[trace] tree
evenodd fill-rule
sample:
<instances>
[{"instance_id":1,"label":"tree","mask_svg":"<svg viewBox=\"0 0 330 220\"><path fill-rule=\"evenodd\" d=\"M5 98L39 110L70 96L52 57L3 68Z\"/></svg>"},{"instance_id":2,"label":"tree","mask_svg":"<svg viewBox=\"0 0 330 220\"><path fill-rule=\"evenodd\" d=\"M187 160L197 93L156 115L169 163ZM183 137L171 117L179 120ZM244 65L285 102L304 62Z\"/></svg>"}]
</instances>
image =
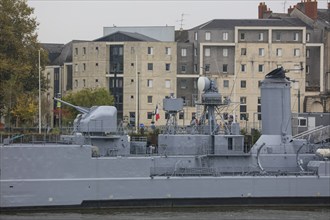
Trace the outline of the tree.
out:
<instances>
[{"instance_id":1,"label":"tree","mask_svg":"<svg viewBox=\"0 0 330 220\"><path fill-rule=\"evenodd\" d=\"M1 34L0 39L0 115L7 115L7 123L11 123L8 121L14 108L17 103L17 98L22 96L23 93L28 93L32 96L38 94L39 73L38 66L38 50L40 50L40 45L37 40L37 36L36 29L38 25L35 18L33 16L33 8L28 6L26 0L0 0L0 22L1 20L0 31ZM47 60L47 53L41 50L41 62L43 65Z\"/></svg>"},{"instance_id":2,"label":"tree","mask_svg":"<svg viewBox=\"0 0 330 220\"><path fill-rule=\"evenodd\" d=\"M114 99L110 92L108 91L104 88L97 88L93 89L89 88L87 88L74 93L70 93L63 97L63 100L77 106L85 107L89 108L93 106L109 105L113 105L114 103ZM72 121L76 116L79 113L74 108L67 106L62 105L64 106L63 107L62 115L64 122Z\"/></svg>"},{"instance_id":3,"label":"tree","mask_svg":"<svg viewBox=\"0 0 330 220\"><path fill-rule=\"evenodd\" d=\"M17 97L17 102L11 113L16 117L16 126L18 127L20 122L27 126L32 126L35 118L34 116L35 116L37 112L37 108L38 104L33 93L22 93Z\"/></svg>"}]
</instances>

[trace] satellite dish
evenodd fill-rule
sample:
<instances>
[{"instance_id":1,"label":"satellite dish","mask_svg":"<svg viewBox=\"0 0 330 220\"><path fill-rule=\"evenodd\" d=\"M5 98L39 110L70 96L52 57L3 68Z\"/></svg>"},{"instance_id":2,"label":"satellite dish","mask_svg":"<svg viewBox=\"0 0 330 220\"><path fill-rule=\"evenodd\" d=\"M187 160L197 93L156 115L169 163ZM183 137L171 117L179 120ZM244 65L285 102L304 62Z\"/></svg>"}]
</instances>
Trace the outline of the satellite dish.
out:
<instances>
[{"instance_id":1,"label":"satellite dish","mask_svg":"<svg viewBox=\"0 0 330 220\"><path fill-rule=\"evenodd\" d=\"M198 87L199 91L206 91L206 90L210 89L211 82L210 81L207 77L199 77L198 82Z\"/></svg>"}]
</instances>

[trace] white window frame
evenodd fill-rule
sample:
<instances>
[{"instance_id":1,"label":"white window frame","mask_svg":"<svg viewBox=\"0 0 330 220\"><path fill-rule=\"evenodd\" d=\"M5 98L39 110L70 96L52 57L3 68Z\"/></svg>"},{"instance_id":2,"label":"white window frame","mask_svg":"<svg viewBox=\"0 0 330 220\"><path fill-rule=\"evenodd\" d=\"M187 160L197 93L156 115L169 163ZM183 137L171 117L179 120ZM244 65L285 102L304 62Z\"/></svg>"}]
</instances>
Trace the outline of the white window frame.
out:
<instances>
[{"instance_id":1,"label":"white window frame","mask_svg":"<svg viewBox=\"0 0 330 220\"><path fill-rule=\"evenodd\" d=\"M194 40L196 40L197 42L198 38L198 32L194 32Z\"/></svg>"},{"instance_id":2,"label":"white window frame","mask_svg":"<svg viewBox=\"0 0 330 220\"><path fill-rule=\"evenodd\" d=\"M148 55L153 55L153 47L148 47L147 51Z\"/></svg>"},{"instance_id":3,"label":"white window frame","mask_svg":"<svg viewBox=\"0 0 330 220\"><path fill-rule=\"evenodd\" d=\"M222 36L224 41L227 41L228 39L228 32L223 32L223 36Z\"/></svg>"},{"instance_id":4,"label":"white window frame","mask_svg":"<svg viewBox=\"0 0 330 220\"><path fill-rule=\"evenodd\" d=\"M205 53L205 57L210 57L211 55L211 49L209 48L205 48L204 53Z\"/></svg>"},{"instance_id":5,"label":"white window frame","mask_svg":"<svg viewBox=\"0 0 330 220\"><path fill-rule=\"evenodd\" d=\"M223 48L223 57L228 57L228 48Z\"/></svg>"},{"instance_id":6,"label":"white window frame","mask_svg":"<svg viewBox=\"0 0 330 220\"><path fill-rule=\"evenodd\" d=\"M181 55L182 57L186 57L187 55L187 49L185 48L181 48Z\"/></svg>"},{"instance_id":7,"label":"white window frame","mask_svg":"<svg viewBox=\"0 0 330 220\"><path fill-rule=\"evenodd\" d=\"M205 31L205 40L210 41L211 39L211 32L207 31L206 33Z\"/></svg>"},{"instance_id":8,"label":"white window frame","mask_svg":"<svg viewBox=\"0 0 330 220\"><path fill-rule=\"evenodd\" d=\"M264 39L264 32L263 34L262 32L258 34L258 39L259 41L263 41Z\"/></svg>"},{"instance_id":9,"label":"white window frame","mask_svg":"<svg viewBox=\"0 0 330 220\"><path fill-rule=\"evenodd\" d=\"M299 32L294 32L294 41L298 41L299 39Z\"/></svg>"},{"instance_id":10,"label":"white window frame","mask_svg":"<svg viewBox=\"0 0 330 220\"><path fill-rule=\"evenodd\" d=\"M165 54L167 55L171 55L171 47L166 47L165 50Z\"/></svg>"},{"instance_id":11,"label":"white window frame","mask_svg":"<svg viewBox=\"0 0 330 220\"><path fill-rule=\"evenodd\" d=\"M259 48L259 53L258 51L259 56L263 56L261 57L265 56L265 49L263 48Z\"/></svg>"},{"instance_id":12,"label":"white window frame","mask_svg":"<svg viewBox=\"0 0 330 220\"><path fill-rule=\"evenodd\" d=\"M294 51L294 55L295 57L299 57L300 55L300 49L299 48L295 48Z\"/></svg>"},{"instance_id":13,"label":"white window frame","mask_svg":"<svg viewBox=\"0 0 330 220\"><path fill-rule=\"evenodd\" d=\"M310 58L310 49L306 49L306 58Z\"/></svg>"},{"instance_id":14,"label":"white window frame","mask_svg":"<svg viewBox=\"0 0 330 220\"><path fill-rule=\"evenodd\" d=\"M147 87L152 88L153 86L153 80L151 79L147 79Z\"/></svg>"},{"instance_id":15,"label":"white window frame","mask_svg":"<svg viewBox=\"0 0 330 220\"><path fill-rule=\"evenodd\" d=\"M282 50L283 52L282 48L277 48L276 51L276 56L281 57L282 57L282 53L283 55Z\"/></svg>"}]
</instances>

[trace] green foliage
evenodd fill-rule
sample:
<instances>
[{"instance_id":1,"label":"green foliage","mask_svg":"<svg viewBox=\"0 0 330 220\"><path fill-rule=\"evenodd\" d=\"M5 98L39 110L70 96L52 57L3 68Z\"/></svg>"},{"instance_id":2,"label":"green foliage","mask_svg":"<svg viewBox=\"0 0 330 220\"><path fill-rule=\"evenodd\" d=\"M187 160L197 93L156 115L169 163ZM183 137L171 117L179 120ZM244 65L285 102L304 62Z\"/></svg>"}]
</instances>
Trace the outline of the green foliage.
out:
<instances>
[{"instance_id":1,"label":"green foliage","mask_svg":"<svg viewBox=\"0 0 330 220\"><path fill-rule=\"evenodd\" d=\"M17 97L17 102L15 106L11 112L16 119L16 123L17 127L19 126L19 122L21 122L25 125L29 126L33 126L33 121L35 114L36 116L38 106L37 102L33 94L26 93L22 93Z\"/></svg>"},{"instance_id":2,"label":"green foliage","mask_svg":"<svg viewBox=\"0 0 330 220\"><path fill-rule=\"evenodd\" d=\"M33 8L28 6L25 0L0 0L0 19L1 23L0 28L1 37L0 38L0 114L8 116L10 119L11 113L17 103L17 98L26 93L37 95L39 79L38 62L39 58L38 53L40 49L40 45L37 40L37 36L36 29L38 25L35 18L33 15ZM46 52L41 52L41 64L45 63L47 56Z\"/></svg>"},{"instance_id":3,"label":"green foliage","mask_svg":"<svg viewBox=\"0 0 330 220\"><path fill-rule=\"evenodd\" d=\"M108 91L104 88L97 88L95 89L87 88L74 93L70 93L63 97L63 100L77 106L86 107L90 108L90 107L94 106L109 105L113 105L114 103L114 99L110 92ZM72 121L76 116L79 112L74 109L74 108L68 106L62 105L63 109L63 120L66 122Z\"/></svg>"}]
</instances>

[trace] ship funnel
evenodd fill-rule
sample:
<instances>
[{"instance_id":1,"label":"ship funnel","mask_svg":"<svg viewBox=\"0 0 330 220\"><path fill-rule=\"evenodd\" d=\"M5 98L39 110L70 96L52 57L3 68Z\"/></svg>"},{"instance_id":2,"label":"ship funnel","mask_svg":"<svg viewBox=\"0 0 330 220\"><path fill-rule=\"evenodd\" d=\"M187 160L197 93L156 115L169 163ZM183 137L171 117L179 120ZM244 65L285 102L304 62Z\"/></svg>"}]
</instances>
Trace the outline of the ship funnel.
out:
<instances>
[{"instance_id":1,"label":"ship funnel","mask_svg":"<svg viewBox=\"0 0 330 220\"><path fill-rule=\"evenodd\" d=\"M291 106L290 85L290 81L286 78L285 73L286 71L282 68L277 68L266 75L261 85L261 102L262 124L262 135L281 135L283 143L287 141L291 138L292 134L291 121Z\"/></svg>"}]
</instances>

